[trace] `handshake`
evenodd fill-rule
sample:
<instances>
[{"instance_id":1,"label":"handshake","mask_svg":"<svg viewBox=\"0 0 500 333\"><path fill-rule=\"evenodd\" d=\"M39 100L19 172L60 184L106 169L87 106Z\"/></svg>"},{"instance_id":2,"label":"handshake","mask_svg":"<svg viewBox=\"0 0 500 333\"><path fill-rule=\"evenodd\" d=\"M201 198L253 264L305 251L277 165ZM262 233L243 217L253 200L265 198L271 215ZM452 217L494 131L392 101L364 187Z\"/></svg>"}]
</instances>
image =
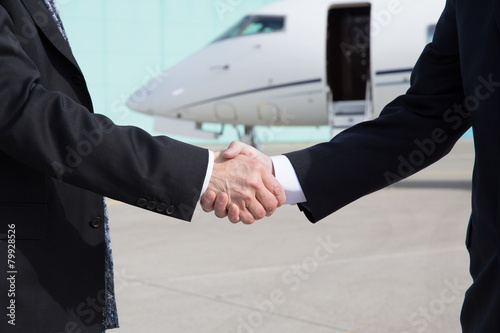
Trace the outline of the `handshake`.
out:
<instances>
[{"instance_id":1,"label":"handshake","mask_svg":"<svg viewBox=\"0 0 500 333\"><path fill-rule=\"evenodd\" d=\"M233 223L242 222L246 224L251 224L257 220L272 215L277 208L285 203L286 197L282 187L275 177L272 159L252 147L239 142L235 141L229 147L214 154L214 165L208 188L201 198L201 206L205 212L214 211L216 216L220 218L227 217Z\"/></svg>"}]
</instances>

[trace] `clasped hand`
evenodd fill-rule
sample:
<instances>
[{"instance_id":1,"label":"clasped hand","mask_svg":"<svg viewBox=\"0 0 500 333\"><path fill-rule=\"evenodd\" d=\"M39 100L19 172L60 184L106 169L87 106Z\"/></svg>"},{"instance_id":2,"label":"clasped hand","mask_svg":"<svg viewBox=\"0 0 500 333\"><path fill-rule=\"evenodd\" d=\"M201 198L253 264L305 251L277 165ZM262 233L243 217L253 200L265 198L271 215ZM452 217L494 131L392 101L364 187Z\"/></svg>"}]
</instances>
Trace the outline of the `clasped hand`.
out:
<instances>
[{"instance_id":1,"label":"clasped hand","mask_svg":"<svg viewBox=\"0 0 500 333\"><path fill-rule=\"evenodd\" d=\"M256 149L235 140L227 149L215 153L214 167L208 188L201 199L201 205L204 211L209 212L214 211L216 216L220 218L227 217L233 224L241 221L246 224L251 224L257 220L273 214L277 208L285 203L286 198L282 187L274 176L273 164L270 158Z\"/></svg>"}]
</instances>

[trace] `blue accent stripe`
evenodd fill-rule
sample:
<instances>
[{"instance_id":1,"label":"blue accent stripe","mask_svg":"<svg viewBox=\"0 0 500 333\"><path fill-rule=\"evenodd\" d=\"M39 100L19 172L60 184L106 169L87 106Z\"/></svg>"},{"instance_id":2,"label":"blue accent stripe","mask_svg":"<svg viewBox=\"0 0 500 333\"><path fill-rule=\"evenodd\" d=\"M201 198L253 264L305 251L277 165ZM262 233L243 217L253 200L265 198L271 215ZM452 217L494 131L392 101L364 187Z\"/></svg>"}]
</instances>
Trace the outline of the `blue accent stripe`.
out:
<instances>
[{"instance_id":1,"label":"blue accent stripe","mask_svg":"<svg viewBox=\"0 0 500 333\"><path fill-rule=\"evenodd\" d=\"M383 75L396 74L401 73L412 72L413 70L413 68L407 68L405 69L397 69L381 71L376 72L376 75Z\"/></svg>"},{"instance_id":2,"label":"blue accent stripe","mask_svg":"<svg viewBox=\"0 0 500 333\"><path fill-rule=\"evenodd\" d=\"M323 82L321 78L317 78L319 79L314 79L303 81L289 83L278 85L260 88L230 94L212 98L193 103L177 108L179 110L188 108L208 103L239 96L249 94L270 90L274 90L288 87L304 85Z\"/></svg>"},{"instance_id":3,"label":"blue accent stripe","mask_svg":"<svg viewBox=\"0 0 500 333\"><path fill-rule=\"evenodd\" d=\"M389 86L400 85L404 84L405 85L409 85L410 83L411 82L404 80L400 80L402 81L394 81L388 82L378 83L374 86L379 87L385 87Z\"/></svg>"},{"instance_id":4,"label":"blue accent stripe","mask_svg":"<svg viewBox=\"0 0 500 333\"><path fill-rule=\"evenodd\" d=\"M335 113L335 116L357 116L364 115L365 113L364 111L348 112L344 111L340 111L340 112Z\"/></svg>"}]
</instances>

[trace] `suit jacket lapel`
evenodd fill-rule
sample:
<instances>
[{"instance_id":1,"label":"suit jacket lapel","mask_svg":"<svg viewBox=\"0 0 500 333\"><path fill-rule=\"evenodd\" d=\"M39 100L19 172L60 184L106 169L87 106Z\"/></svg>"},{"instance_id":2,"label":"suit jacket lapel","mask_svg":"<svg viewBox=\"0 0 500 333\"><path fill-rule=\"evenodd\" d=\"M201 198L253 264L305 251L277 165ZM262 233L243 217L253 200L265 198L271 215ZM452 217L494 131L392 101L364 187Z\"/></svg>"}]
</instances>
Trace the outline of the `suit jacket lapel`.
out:
<instances>
[{"instance_id":1,"label":"suit jacket lapel","mask_svg":"<svg viewBox=\"0 0 500 333\"><path fill-rule=\"evenodd\" d=\"M57 49L77 67L79 67L72 53L69 45L61 34L51 14L41 0L21 0L39 29Z\"/></svg>"}]
</instances>

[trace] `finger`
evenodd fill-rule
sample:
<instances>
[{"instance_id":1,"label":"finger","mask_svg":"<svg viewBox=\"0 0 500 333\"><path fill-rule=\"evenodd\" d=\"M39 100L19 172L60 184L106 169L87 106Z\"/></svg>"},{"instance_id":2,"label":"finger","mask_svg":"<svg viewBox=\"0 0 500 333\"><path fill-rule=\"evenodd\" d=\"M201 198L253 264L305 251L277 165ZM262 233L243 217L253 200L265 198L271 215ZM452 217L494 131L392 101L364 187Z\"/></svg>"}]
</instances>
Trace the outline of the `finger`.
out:
<instances>
[{"instance_id":1,"label":"finger","mask_svg":"<svg viewBox=\"0 0 500 333\"><path fill-rule=\"evenodd\" d=\"M258 151L258 150L251 146L238 141L233 141L230 145L223 153L223 157L227 159L235 158L236 157L241 154L245 155L249 157L255 157L262 153Z\"/></svg>"},{"instance_id":2,"label":"finger","mask_svg":"<svg viewBox=\"0 0 500 333\"><path fill-rule=\"evenodd\" d=\"M271 216L275 212L277 208L278 202L275 196L270 192L266 189L257 191L256 195L256 199L263 211L258 210L258 207L250 206L249 209L254 215L256 219L260 219L266 216ZM256 214L262 214L257 216L260 218L257 218Z\"/></svg>"},{"instance_id":3,"label":"finger","mask_svg":"<svg viewBox=\"0 0 500 333\"><path fill-rule=\"evenodd\" d=\"M265 218L263 217L267 216L267 211L264 207L262 203L255 197L247 203L247 211L252 215L255 220L259 220ZM263 186L263 190L264 190L269 193L268 194L268 198L270 198L270 200L276 200ZM241 210L240 212L240 218L241 216Z\"/></svg>"},{"instance_id":4,"label":"finger","mask_svg":"<svg viewBox=\"0 0 500 333\"><path fill-rule=\"evenodd\" d=\"M240 222L239 209L237 205L236 204L232 204L229 208L228 213L228 218L231 223L236 223Z\"/></svg>"},{"instance_id":5,"label":"finger","mask_svg":"<svg viewBox=\"0 0 500 333\"><path fill-rule=\"evenodd\" d=\"M216 217L223 218L227 216L227 207L229 200L229 196L225 193L218 193L216 201L214 207Z\"/></svg>"},{"instance_id":6,"label":"finger","mask_svg":"<svg viewBox=\"0 0 500 333\"><path fill-rule=\"evenodd\" d=\"M240 210L240 218L243 223L248 225L254 223L256 219L254 217L249 211L245 209L246 210Z\"/></svg>"},{"instance_id":7,"label":"finger","mask_svg":"<svg viewBox=\"0 0 500 333\"><path fill-rule=\"evenodd\" d=\"M286 200L286 196L283 188L276 178L272 175L268 174L263 174L262 179L262 181L265 186L272 194L276 199L277 201L277 207L278 207L282 206L285 202Z\"/></svg>"},{"instance_id":8,"label":"finger","mask_svg":"<svg viewBox=\"0 0 500 333\"><path fill-rule=\"evenodd\" d=\"M227 159L231 159L236 157L240 154L242 149L242 145L241 143L237 141L233 141L229 146L223 153L223 157Z\"/></svg>"},{"instance_id":9,"label":"finger","mask_svg":"<svg viewBox=\"0 0 500 333\"><path fill-rule=\"evenodd\" d=\"M214 210L214 206L217 196L215 192L211 190L207 190L203 195L201 198L200 202L202 209L206 212L210 212Z\"/></svg>"},{"instance_id":10,"label":"finger","mask_svg":"<svg viewBox=\"0 0 500 333\"><path fill-rule=\"evenodd\" d=\"M280 186L279 184L272 175L266 173L262 173L262 180L263 184L258 187L255 194L257 202L262 206L265 211L265 215L268 216L272 215L275 211L279 204L279 201L275 194L269 190L268 185L273 192L275 186ZM267 186L263 185L267 183Z\"/></svg>"}]
</instances>

